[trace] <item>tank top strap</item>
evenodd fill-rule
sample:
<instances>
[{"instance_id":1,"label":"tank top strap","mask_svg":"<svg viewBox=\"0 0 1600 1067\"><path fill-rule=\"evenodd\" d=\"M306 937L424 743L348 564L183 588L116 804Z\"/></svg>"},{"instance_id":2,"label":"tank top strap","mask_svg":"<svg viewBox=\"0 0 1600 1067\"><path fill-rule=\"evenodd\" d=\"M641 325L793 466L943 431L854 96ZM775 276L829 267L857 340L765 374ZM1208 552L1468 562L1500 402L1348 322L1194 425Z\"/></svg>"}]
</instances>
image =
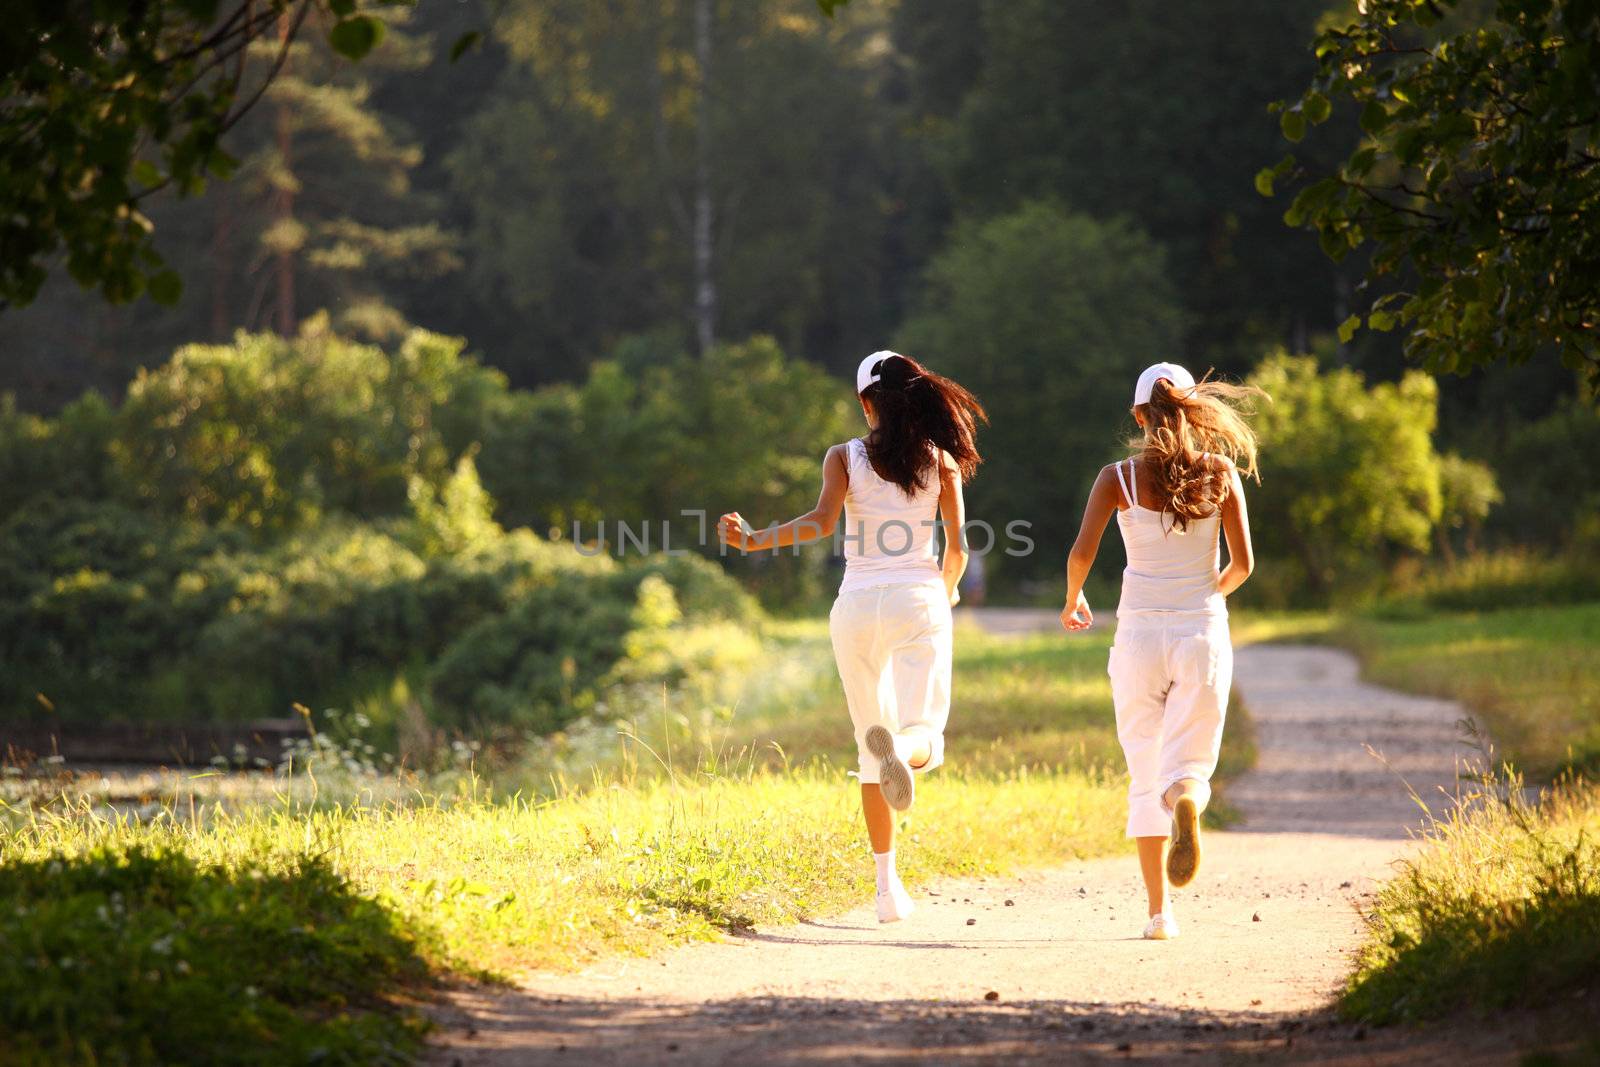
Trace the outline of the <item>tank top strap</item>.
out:
<instances>
[{"instance_id":1,"label":"tank top strap","mask_svg":"<svg viewBox=\"0 0 1600 1067\"><path fill-rule=\"evenodd\" d=\"M1113 469L1125 499L1129 502L1130 507L1136 502L1130 492L1128 482L1125 478L1122 471L1122 463L1119 461L1113 465Z\"/></svg>"}]
</instances>

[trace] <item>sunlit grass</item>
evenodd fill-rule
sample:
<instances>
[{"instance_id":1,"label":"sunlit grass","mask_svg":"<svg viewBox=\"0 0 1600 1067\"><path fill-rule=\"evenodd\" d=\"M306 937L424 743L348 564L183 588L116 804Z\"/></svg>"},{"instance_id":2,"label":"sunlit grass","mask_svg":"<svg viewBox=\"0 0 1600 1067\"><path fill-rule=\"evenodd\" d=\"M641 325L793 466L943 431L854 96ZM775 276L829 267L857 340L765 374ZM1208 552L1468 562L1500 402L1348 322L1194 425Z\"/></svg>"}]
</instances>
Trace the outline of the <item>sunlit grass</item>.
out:
<instances>
[{"instance_id":1,"label":"sunlit grass","mask_svg":"<svg viewBox=\"0 0 1600 1067\"><path fill-rule=\"evenodd\" d=\"M1476 799L1433 825L1401 874L1383 887L1368 916L1368 935L1340 1005L1347 1014L1376 1023L1436 1018L1466 1009L1493 1010L1513 1006L1541 1006L1600 980L1600 791L1584 785L1564 785L1537 807L1525 800L1518 779L1496 781Z\"/></svg>"}]
</instances>

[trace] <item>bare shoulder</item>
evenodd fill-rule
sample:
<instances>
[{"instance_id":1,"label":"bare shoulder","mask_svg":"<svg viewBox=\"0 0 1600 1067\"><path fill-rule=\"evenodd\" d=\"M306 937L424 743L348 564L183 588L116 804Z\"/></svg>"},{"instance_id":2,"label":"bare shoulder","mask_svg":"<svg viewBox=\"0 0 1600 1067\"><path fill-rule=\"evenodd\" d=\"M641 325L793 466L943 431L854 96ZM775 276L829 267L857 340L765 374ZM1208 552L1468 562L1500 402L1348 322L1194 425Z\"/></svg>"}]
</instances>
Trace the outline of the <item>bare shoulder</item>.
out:
<instances>
[{"instance_id":1,"label":"bare shoulder","mask_svg":"<svg viewBox=\"0 0 1600 1067\"><path fill-rule=\"evenodd\" d=\"M1232 475L1238 471L1235 462L1229 457L1213 453L1206 453L1205 458L1209 470L1227 475Z\"/></svg>"}]
</instances>

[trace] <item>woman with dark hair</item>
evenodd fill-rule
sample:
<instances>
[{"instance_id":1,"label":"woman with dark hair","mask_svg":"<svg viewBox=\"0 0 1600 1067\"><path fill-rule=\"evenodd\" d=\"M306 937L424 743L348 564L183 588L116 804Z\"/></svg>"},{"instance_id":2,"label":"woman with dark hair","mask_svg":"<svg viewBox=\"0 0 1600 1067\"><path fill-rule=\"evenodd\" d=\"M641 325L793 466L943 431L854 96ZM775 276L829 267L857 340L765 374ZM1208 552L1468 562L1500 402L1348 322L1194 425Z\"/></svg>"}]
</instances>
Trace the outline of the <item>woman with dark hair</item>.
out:
<instances>
[{"instance_id":1,"label":"woman with dark hair","mask_svg":"<svg viewBox=\"0 0 1600 1067\"><path fill-rule=\"evenodd\" d=\"M823 484L817 507L790 522L757 531L736 512L721 516L718 533L725 544L746 551L776 549L833 536L843 508L846 572L830 617L830 634L856 737L863 810L877 868L877 906L880 923L904 919L913 908L896 872L894 810L907 810L914 801L915 774L932 770L943 762L944 728L949 711L952 644L951 607L968 558L960 531L965 520L962 484L974 475L980 460L975 444L976 423L986 415L969 391L900 354L881 350L862 361L857 371L857 394L870 430L867 435L829 448L823 463ZM942 565L935 546L935 527L944 527Z\"/></svg>"},{"instance_id":2,"label":"woman with dark hair","mask_svg":"<svg viewBox=\"0 0 1600 1067\"><path fill-rule=\"evenodd\" d=\"M1261 391L1209 380L1197 383L1187 370L1171 362L1147 367L1135 385L1132 413L1141 431L1130 458L1103 468L1090 493L1080 531L1069 556L1066 605L1060 619L1069 633L1087 630L1094 619L1082 591L1105 527L1114 513L1128 554L1109 669L1118 734L1130 774L1127 835L1135 839L1150 911L1143 937L1163 941L1179 934L1165 891L1191 882L1201 862L1199 818L1210 796L1209 780L1217 764L1231 680L1232 655L1225 599L1250 577L1254 561L1242 479L1256 476L1257 445L1243 402ZM1219 538L1226 539L1229 559L1219 570Z\"/></svg>"}]
</instances>

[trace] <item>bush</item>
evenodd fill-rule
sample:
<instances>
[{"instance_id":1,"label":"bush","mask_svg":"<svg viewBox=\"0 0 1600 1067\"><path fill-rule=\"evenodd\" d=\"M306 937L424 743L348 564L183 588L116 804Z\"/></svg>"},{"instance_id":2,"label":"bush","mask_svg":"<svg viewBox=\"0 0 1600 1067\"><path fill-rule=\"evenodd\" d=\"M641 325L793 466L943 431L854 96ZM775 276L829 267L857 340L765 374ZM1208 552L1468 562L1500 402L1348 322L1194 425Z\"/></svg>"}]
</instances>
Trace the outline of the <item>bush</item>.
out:
<instances>
[{"instance_id":1,"label":"bush","mask_svg":"<svg viewBox=\"0 0 1600 1067\"><path fill-rule=\"evenodd\" d=\"M1491 611L1600 601L1600 562L1585 554L1546 556L1515 549L1467 556L1443 567L1430 567L1403 578L1372 609L1377 616L1391 618L1425 617L1435 611Z\"/></svg>"},{"instance_id":2,"label":"bush","mask_svg":"<svg viewBox=\"0 0 1600 1067\"><path fill-rule=\"evenodd\" d=\"M230 868L202 865L179 852L105 847L41 859L11 860L0 872L0 1058L19 1067L108 1064L142 1065L311 1063L373 1065L409 1063L420 1046L420 1028L387 1000L399 984L420 982L427 974L411 938L379 903L358 894L321 859L251 860Z\"/></svg>"},{"instance_id":3,"label":"bush","mask_svg":"<svg viewBox=\"0 0 1600 1067\"><path fill-rule=\"evenodd\" d=\"M180 349L164 367L141 373L129 388L111 447L119 482L136 502L161 513L249 527L293 528L333 510L366 519L405 513L413 478L442 485L453 461L432 423L433 410L485 372L461 357L462 342L414 330L391 359L378 349L331 336L314 322L297 339L241 334L232 345L195 345Z\"/></svg>"},{"instance_id":4,"label":"bush","mask_svg":"<svg viewBox=\"0 0 1600 1067\"><path fill-rule=\"evenodd\" d=\"M438 679L432 702L450 724L538 726L593 709L599 684L623 679L621 661L634 660L635 631L671 627L678 619L644 625L637 616L641 583L654 582L688 626L726 622L748 628L759 616L751 600L712 563L692 557L650 557L627 566L489 524L447 552L437 545L439 515L385 524L329 521L268 546L131 511L118 504L71 501L38 505L0 528L0 675L7 679L3 706L17 714L45 715L38 693L63 720L162 719L244 721L287 714L291 704L347 704L390 689L398 674ZM686 679L688 667L679 662L651 676L668 682ZM476 490L458 487L456 498L481 509ZM459 479L473 483L468 465Z\"/></svg>"},{"instance_id":5,"label":"bush","mask_svg":"<svg viewBox=\"0 0 1600 1067\"><path fill-rule=\"evenodd\" d=\"M1572 400L1555 413L1533 423L1512 426L1495 463L1505 495L1505 504L1491 520L1490 530L1518 544L1551 548L1584 548L1591 552L1600 546L1600 476L1595 459L1600 456L1600 413L1595 400Z\"/></svg>"},{"instance_id":6,"label":"bush","mask_svg":"<svg viewBox=\"0 0 1600 1067\"><path fill-rule=\"evenodd\" d=\"M1292 357L1282 352L1268 357L1248 380L1273 398L1259 407L1255 422L1261 441L1262 484L1247 489L1252 529L1265 576L1276 573L1276 580L1247 588L1255 599L1276 592L1281 600L1326 600L1336 593L1347 596L1376 584L1395 549L1424 552L1442 512L1441 461L1431 437L1436 421L1437 388L1431 377L1409 372L1399 383L1368 386L1358 372L1345 368L1321 370L1313 357Z\"/></svg>"},{"instance_id":7,"label":"bush","mask_svg":"<svg viewBox=\"0 0 1600 1067\"><path fill-rule=\"evenodd\" d=\"M531 593L504 613L470 627L445 650L427 676L440 720L464 727L507 725L546 734L600 708L609 690L646 684L680 685L702 675L747 663L755 648L747 644L732 656L715 656L716 649L683 637L698 624L722 622L748 625L754 616L751 602L713 564L690 557L653 560L620 569L597 582L565 576Z\"/></svg>"},{"instance_id":8,"label":"bush","mask_svg":"<svg viewBox=\"0 0 1600 1067\"><path fill-rule=\"evenodd\" d=\"M1566 786L1535 808L1522 799L1519 779L1501 783L1500 795L1483 795L1432 827L1415 858L1405 861L1402 874L1383 888L1368 919L1369 933L1340 1006L1346 1014L1378 1024L1436 1018L1471 1008L1486 1011L1543 1004L1588 987L1600 977L1600 881L1600 795L1582 786Z\"/></svg>"}]
</instances>

